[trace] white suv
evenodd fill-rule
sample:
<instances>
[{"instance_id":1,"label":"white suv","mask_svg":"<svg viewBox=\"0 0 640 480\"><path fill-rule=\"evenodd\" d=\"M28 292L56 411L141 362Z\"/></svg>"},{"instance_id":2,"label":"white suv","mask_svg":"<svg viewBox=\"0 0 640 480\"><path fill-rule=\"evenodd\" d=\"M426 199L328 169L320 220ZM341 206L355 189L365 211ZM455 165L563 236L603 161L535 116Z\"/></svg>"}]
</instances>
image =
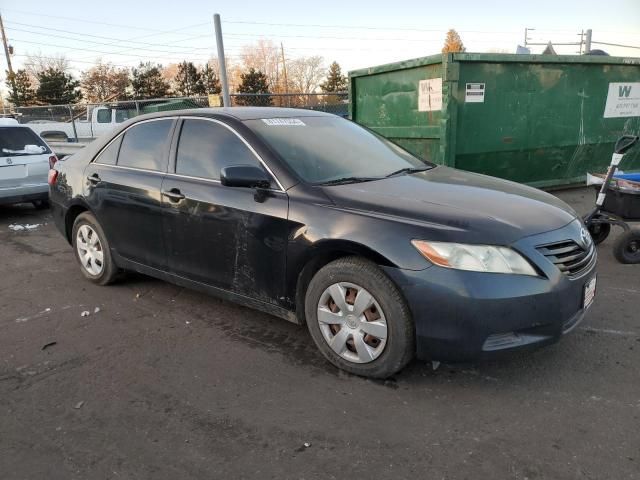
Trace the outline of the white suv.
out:
<instances>
[{"instance_id":1,"label":"white suv","mask_svg":"<svg viewBox=\"0 0 640 480\"><path fill-rule=\"evenodd\" d=\"M57 159L46 142L27 126L21 125L14 119L2 118L0 122L0 204L7 204L27 202L33 203L36 208L43 208L48 206L48 172Z\"/></svg>"}]
</instances>

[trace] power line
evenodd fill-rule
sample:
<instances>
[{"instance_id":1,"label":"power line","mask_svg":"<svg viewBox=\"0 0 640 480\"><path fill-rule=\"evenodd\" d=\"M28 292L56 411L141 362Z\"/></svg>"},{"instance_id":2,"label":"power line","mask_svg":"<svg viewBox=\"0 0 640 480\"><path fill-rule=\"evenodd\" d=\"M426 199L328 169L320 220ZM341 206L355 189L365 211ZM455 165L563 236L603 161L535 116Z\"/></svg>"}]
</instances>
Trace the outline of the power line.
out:
<instances>
[{"instance_id":1,"label":"power line","mask_svg":"<svg viewBox=\"0 0 640 480\"><path fill-rule=\"evenodd\" d=\"M76 60L66 59L71 63L82 63L95 64L95 62L87 61ZM59 60L59 57L39 56L37 57L46 60ZM131 68L131 65L126 65L116 64L110 63L113 65L119 67L127 68ZM27 54L14 54L14 56L21 57L31 57ZM36 66L37 64L30 62L24 62L23 65Z\"/></svg>"},{"instance_id":2,"label":"power line","mask_svg":"<svg viewBox=\"0 0 640 480\"><path fill-rule=\"evenodd\" d=\"M136 54L132 54L113 52L106 52L101 50L97 50L79 47L71 46L59 45L48 43L29 41L31 40L15 39L14 37L14 41L37 45L47 46L51 47L77 51L83 51L97 53L103 55L111 55L132 56L142 58L158 59L158 56L153 56ZM181 52L165 52L172 55L179 54ZM183 59L185 57L180 57Z\"/></svg>"},{"instance_id":3,"label":"power line","mask_svg":"<svg viewBox=\"0 0 640 480\"><path fill-rule=\"evenodd\" d=\"M365 37L352 37L317 35L276 35L248 34L237 32L228 32L224 36L232 37L271 38L269 37L286 38L330 39L341 40L384 41L419 42L438 41L439 38L428 39L408 38ZM156 46L172 48L179 48L193 50L202 50L212 48L210 47L203 47L175 45L133 41L137 43L150 46ZM12 31L17 31L73 40L84 41L88 40L41 32L36 32L12 27ZM110 37L86 34L58 29L46 29L81 36L86 36L120 42L125 41ZM125 51L129 51L134 49L165 53L182 53L178 51L170 52L140 47L131 47ZM195 35L190 39L209 38L211 35ZM88 41L93 44L109 46L111 43ZM42 28L47 28L16 22L9 22L14 24ZM493 42L493 40L489 41L484 41L480 40L479 42Z\"/></svg>"},{"instance_id":4,"label":"power line","mask_svg":"<svg viewBox=\"0 0 640 480\"><path fill-rule=\"evenodd\" d=\"M19 29L12 27L10 31L17 32L21 32L44 36L50 37L70 40L77 41L81 41L84 43L90 43L96 45L104 45L108 46L113 44L108 43L98 42L93 40L81 39L73 37L63 35L59 35L43 32L31 31L29 30ZM136 47L137 50L147 51L160 53L179 54L188 52L174 51L170 51L154 49L143 47ZM179 48L185 48L191 50L195 50L212 49L209 47L199 47L191 46L193 47L184 46ZM25 41L21 40L15 39L18 41ZM170 47L170 44L165 46ZM162 46L160 43L158 46Z\"/></svg>"},{"instance_id":5,"label":"power line","mask_svg":"<svg viewBox=\"0 0 640 480\"><path fill-rule=\"evenodd\" d=\"M71 38L69 37L64 37L60 35L56 35L49 33L52 31L65 33L73 35L109 40L114 40L118 42L124 42L125 40L112 37L91 34L47 27L43 27L38 25L28 24L11 21L6 23L34 28L44 29L47 32L37 32L11 27L11 31L18 31L63 38ZM126 41L148 46L157 46L181 48L190 49L197 48L199 47L194 47L178 45L161 44L157 43L135 41L130 39ZM72 38L73 40L86 41L83 37L82 39L76 38ZM202 38L203 34L198 36L189 38ZM178 41L183 41L188 39L179 39Z\"/></svg>"},{"instance_id":6,"label":"power line","mask_svg":"<svg viewBox=\"0 0 640 480\"><path fill-rule=\"evenodd\" d=\"M349 29L377 30L390 31L404 31L427 32L442 32L449 29L446 27L442 27L430 29L424 29L408 27L399 27L395 28L371 26L343 25L313 24L274 23L249 21L233 21L225 20L225 23L238 24L263 25L273 26L294 27L334 28ZM519 31L491 31L469 30L459 30L458 33L500 33L519 34Z\"/></svg>"},{"instance_id":7,"label":"power line","mask_svg":"<svg viewBox=\"0 0 640 480\"><path fill-rule=\"evenodd\" d=\"M592 44L604 45L609 46L621 47L626 48L636 49L640 49L640 46L635 46L627 45L612 43L602 42L592 41Z\"/></svg>"},{"instance_id":8,"label":"power line","mask_svg":"<svg viewBox=\"0 0 640 480\"><path fill-rule=\"evenodd\" d=\"M28 15L52 18L63 19L77 22L94 24L124 28L128 28L138 30L138 31L143 30L160 33L164 33L164 30L148 28L149 27L142 27L139 25L133 25L119 24L83 19L72 17L46 14L35 12L31 12L13 9L11 8L3 8L3 10ZM205 23L199 24L195 26L207 25L210 23Z\"/></svg>"}]
</instances>

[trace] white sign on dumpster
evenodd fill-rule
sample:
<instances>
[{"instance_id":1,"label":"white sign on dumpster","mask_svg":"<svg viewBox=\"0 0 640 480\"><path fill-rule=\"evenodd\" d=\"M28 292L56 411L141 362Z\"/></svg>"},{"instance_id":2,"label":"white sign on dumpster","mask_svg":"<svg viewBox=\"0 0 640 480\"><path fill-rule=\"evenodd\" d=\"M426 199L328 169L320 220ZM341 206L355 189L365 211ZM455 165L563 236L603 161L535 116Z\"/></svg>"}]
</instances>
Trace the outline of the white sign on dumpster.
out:
<instances>
[{"instance_id":1,"label":"white sign on dumpster","mask_svg":"<svg viewBox=\"0 0 640 480\"><path fill-rule=\"evenodd\" d=\"M436 78L432 79L424 80L419 81L418 109L420 112L439 111L442 109L442 78Z\"/></svg>"},{"instance_id":2,"label":"white sign on dumpster","mask_svg":"<svg viewBox=\"0 0 640 480\"><path fill-rule=\"evenodd\" d=\"M631 117L640 116L640 83L636 82L631 82L627 83L609 83L608 93L604 113L604 118L610 118Z\"/></svg>"},{"instance_id":3,"label":"white sign on dumpster","mask_svg":"<svg viewBox=\"0 0 640 480\"><path fill-rule=\"evenodd\" d=\"M485 83L466 83L465 94L465 103L484 103L485 89Z\"/></svg>"}]
</instances>

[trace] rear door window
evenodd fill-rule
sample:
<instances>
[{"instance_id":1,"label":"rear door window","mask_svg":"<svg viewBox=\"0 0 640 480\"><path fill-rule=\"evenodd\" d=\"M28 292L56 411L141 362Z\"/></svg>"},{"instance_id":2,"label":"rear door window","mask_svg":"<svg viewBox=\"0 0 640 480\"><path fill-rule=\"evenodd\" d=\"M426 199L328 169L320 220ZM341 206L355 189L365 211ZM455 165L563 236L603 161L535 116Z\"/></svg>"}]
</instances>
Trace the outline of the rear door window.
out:
<instances>
[{"instance_id":1,"label":"rear door window","mask_svg":"<svg viewBox=\"0 0 640 480\"><path fill-rule=\"evenodd\" d=\"M0 127L0 156L4 156L33 155L37 155L51 152L44 141L32 130L27 127Z\"/></svg>"},{"instance_id":2,"label":"rear door window","mask_svg":"<svg viewBox=\"0 0 640 480\"><path fill-rule=\"evenodd\" d=\"M123 138L118 157L117 165L122 166L147 170L166 171L167 155L167 148L173 122L172 118L160 120L148 121L133 126L126 131Z\"/></svg>"},{"instance_id":3,"label":"rear door window","mask_svg":"<svg viewBox=\"0 0 640 480\"><path fill-rule=\"evenodd\" d=\"M177 150L176 167L176 174L216 180L220 178L220 170L226 166L235 165L249 165L260 166L260 162L246 144L233 132L228 128L218 123L206 120L186 119L183 123Z\"/></svg>"}]
</instances>

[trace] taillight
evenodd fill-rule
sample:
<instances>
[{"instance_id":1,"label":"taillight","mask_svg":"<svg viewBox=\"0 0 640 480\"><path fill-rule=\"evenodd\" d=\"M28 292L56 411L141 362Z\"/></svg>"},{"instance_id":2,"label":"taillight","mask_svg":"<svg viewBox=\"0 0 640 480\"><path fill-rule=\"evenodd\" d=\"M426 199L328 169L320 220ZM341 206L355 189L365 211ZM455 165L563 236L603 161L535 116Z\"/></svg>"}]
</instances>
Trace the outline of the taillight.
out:
<instances>
[{"instance_id":1,"label":"taillight","mask_svg":"<svg viewBox=\"0 0 640 480\"><path fill-rule=\"evenodd\" d=\"M57 155L51 155L49 158L49 166L51 170L59 159L55 156Z\"/></svg>"},{"instance_id":2,"label":"taillight","mask_svg":"<svg viewBox=\"0 0 640 480\"><path fill-rule=\"evenodd\" d=\"M48 183L50 186L55 184L57 180L58 172L57 170L51 169L50 168L48 175Z\"/></svg>"}]
</instances>

